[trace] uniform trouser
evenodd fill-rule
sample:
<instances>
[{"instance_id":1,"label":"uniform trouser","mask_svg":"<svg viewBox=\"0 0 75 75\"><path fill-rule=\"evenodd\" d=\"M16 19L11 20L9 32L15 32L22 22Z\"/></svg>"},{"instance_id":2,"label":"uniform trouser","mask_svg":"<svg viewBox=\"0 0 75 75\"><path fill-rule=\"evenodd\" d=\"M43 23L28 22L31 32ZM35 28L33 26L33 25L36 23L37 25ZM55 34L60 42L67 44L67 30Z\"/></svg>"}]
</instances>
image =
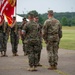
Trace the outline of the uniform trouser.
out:
<instances>
[{"instance_id":1,"label":"uniform trouser","mask_svg":"<svg viewBox=\"0 0 75 75\"><path fill-rule=\"evenodd\" d=\"M59 42L57 41L52 41L48 43L47 44L47 49L48 57L48 61L51 66L53 66L57 65L58 59L58 54Z\"/></svg>"},{"instance_id":2,"label":"uniform trouser","mask_svg":"<svg viewBox=\"0 0 75 75\"><path fill-rule=\"evenodd\" d=\"M41 49L40 52L38 54L38 64L40 62L41 54Z\"/></svg>"},{"instance_id":3,"label":"uniform trouser","mask_svg":"<svg viewBox=\"0 0 75 75\"><path fill-rule=\"evenodd\" d=\"M0 33L0 52L4 51L3 50L3 33Z\"/></svg>"},{"instance_id":4,"label":"uniform trouser","mask_svg":"<svg viewBox=\"0 0 75 75\"><path fill-rule=\"evenodd\" d=\"M3 51L6 52L7 48L7 47L8 35L5 33L3 33Z\"/></svg>"},{"instance_id":5,"label":"uniform trouser","mask_svg":"<svg viewBox=\"0 0 75 75\"><path fill-rule=\"evenodd\" d=\"M40 47L38 43L38 42L34 43L31 43L27 44L27 49L28 47L27 51L29 60L29 66L31 67L35 66L36 67L39 61L38 60L38 55L40 51L38 50L40 50L39 47Z\"/></svg>"},{"instance_id":6,"label":"uniform trouser","mask_svg":"<svg viewBox=\"0 0 75 75\"><path fill-rule=\"evenodd\" d=\"M26 45L25 47L26 43L25 45L24 40L22 40L23 48L24 53L26 53Z\"/></svg>"},{"instance_id":7,"label":"uniform trouser","mask_svg":"<svg viewBox=\"0 0 75 75\"><path fill-rule=\"evenodd\" d=\"M17 53L18 44L19 42L19 38L17 34L11 34L10 37L10 39L12 47L12 51L13 53Z\"/></svg>"},{"instance_id":8,"label":"uniform trouser","mask_svg":"<svg viewBox=\"0 0 75 75\"><path fill-rule=\"evenodd\" d=\"M40 48L38 55L38 60L40 63L41 54L42 46L42 42L40 42L40 46L39 50Z\"/></svg>"}]
</instances>

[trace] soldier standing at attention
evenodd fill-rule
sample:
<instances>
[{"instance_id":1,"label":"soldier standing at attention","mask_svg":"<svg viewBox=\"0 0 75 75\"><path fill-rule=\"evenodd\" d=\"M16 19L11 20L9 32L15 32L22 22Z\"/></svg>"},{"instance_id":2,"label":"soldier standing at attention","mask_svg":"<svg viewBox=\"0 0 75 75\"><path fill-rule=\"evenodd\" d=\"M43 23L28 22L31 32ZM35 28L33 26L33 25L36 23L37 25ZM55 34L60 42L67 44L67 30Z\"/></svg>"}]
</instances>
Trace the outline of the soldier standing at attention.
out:
<instances>
[{"instance_id":1,"label":"soldier standing at attention","mask_svg":"<svg viewBox=\"0 0 75 75\"><path fill-rule=\"evenodd\" d=\"M7 57L6 53L7 47L8 34L7 31L8 33L8 26L5 22L5 20L3 20L2 24L0 26L0 45L1 57Z\"/></svg>"},{"instance_id":2,"label":"soldier standing at attention","mask_svg":"<svg viewBox=\"0 0 75 75\"><path fill-rule=\"evenodd\" d=\"M27 22L26 18L24 16L22 23L20 27L20 34L23 46L24 56L28 55L27 54L24 41L25 37L26 36L22 35L22 30L24 26Z\"/></svg>"},{"instance_id":3,"label":"soldier standing at attention","mask_svg":"<svg viewBox=\"0 0 75 75\"><path fill-rule=\"evenodd\" d=\"M49 10L48 13L48 19L44 22L43 31L43 37L47 45L48 61L50 66L48 69L50 70L54 70L57 69L58 59L58 55L59 43L62 36L62 27L59 21L53 17L53 10Z\"/></svg>"},{"instance_id":4,"label":"soldier standing at attention","mask_svg":"<svg viewBox=\"0 0 75 75\"><path fill-rule=\"evenodd\" d=\"M3 55L3 29L4 19L0 25L0 46L1 58Z\"/></svg>"},{"instance_id":5,"label":"soldier standing at attention","mask_svg":"<svg viewBox=\"0 0 75 75\"><path fill-rule=\"evenodd\" d=\"M6 53L7 49L7 44L9 36L9 27L7 23L6 24L4 20L3 31L3 45L4 55L3 56L7 57Z\"/></svg>"},{"instance_id":6,"label":"soldier standing at attention","mask_svg":"<svg viewBox=\"0 0 75 75\"><path fill-rule=\"evenodd\" d=\"M40 48L39 50L40 44L40 40L38 35L39 35L38 27L37 23L36 23L33 21L34 17L33 13L29 12L31 13L28 13L28 18L29 20L24 27L22 31L23 32L25 33L25 38L24 43L26 43L27 48L26 46L28 55L29 63L30 69L29 67L28 71L34 71L38 70L36 69L38 62L38 55Z\"/></svg>"},{"instance_id":7,"label":"soldier standing at attention","mask_svg":"<svg viewBox=\"0 0 75 75\"><path fill-rule=\"evenodd\" d=\"M39 22L38 24L39 18L38 15L34 15L34 23L35 21L38 25L39 31L40 44L39 50L40 48L39 52L40 51L38 54L38 60L39 64L38 62L37 66L42 66L40 63L41 52L42 48L42 26Z\"/></svg>"},{"instance_id":8,"label":"soldier standing at attention","mask_svg":"<svg viewBox=\"0 0 75 75\"><path fill-rule=\"evenodd\" d=\"M10 39L12 47L12 50L13 56L18 56L17 51L19 41L19 37L18 26L16 22L16 17L13 17L13 22L10 28Z\"/></svg>"}]
</instances>

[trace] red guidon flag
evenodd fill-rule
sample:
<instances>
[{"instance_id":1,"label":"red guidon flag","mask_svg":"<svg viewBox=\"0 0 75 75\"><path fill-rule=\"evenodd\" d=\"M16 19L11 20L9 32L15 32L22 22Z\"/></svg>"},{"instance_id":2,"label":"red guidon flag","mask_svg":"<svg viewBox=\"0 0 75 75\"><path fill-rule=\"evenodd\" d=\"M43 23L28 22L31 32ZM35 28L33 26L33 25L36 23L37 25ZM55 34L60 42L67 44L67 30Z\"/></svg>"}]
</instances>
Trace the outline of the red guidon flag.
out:
<instances>
[{"instance_id":1,"label":"red guidon flag","mask_svg":"<svg viewBox=\"0 0 75 75\"><path fill-rule=\"evenodd\" d=\"M0 11L0 25L1 25L4 19L4 17L2 13L1 15L1 10ZM0 0L0 9L1 9L1 5L3 0Z\"/></svg>"},{"instance_id":2,"label":"red guidon flag","mask_svg":"<svg viewBox=\"0 0 75 75\"><path fill-rule=\"evenodd\" d=\"M0 7L0 13L1 15L5 15L8 22L8 25L11 26L12 24L12 18L14 14L14 9L16 5L16 0L2 0Z\"/></svg>"}]
</instances>

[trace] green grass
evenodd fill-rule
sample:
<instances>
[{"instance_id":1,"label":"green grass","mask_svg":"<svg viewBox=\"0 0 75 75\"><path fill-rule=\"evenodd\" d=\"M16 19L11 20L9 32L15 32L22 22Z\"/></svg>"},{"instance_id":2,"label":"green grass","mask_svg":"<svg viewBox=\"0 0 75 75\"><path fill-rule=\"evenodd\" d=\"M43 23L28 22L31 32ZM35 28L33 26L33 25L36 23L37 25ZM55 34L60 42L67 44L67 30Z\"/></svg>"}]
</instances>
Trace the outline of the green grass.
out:
<instances>
[{"instance_id":1,"label":"green grass","mask_svg":"<svg viewBox=\"0 0 75 75\"><path fill-rule=\"evenodd\" d=\"M61 38L60 45L59 44L60 48L72 50L75 50L75 27L62 27L63 35L62 40Z\"/></svg>"},{"instance_id":2,"label":"green grass","mask_svg":"<svg viewBox=\"0 0 75 75\"><path fill-rule=\"evenodd\" d=\"M70 27L64 26L63 28L62 26L63 37L61 39L59 47L63 49L75 50L75 27L73 26L74 27ZM42 43L44 48L46 45L44 41L42 41L44 42ZM20 41L20 45L22 43L20 39L19 43Z\"/></svg>"}]
</instances>

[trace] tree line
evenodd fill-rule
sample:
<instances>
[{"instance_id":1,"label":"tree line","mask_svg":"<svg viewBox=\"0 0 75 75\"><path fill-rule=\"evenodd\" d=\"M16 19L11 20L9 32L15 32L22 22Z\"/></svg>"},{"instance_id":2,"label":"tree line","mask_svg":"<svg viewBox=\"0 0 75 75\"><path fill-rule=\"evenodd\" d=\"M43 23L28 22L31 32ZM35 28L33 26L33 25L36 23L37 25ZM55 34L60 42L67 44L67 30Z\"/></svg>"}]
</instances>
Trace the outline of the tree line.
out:
<instances>
[{"instance_id":1,"label":"tree line","mask_svg":"<svg viewBox=\"0 0 75 75\"><path fill-rule=\"evenodd\" d=\"M75 12L58 12L60 13L54 12L54 17L56 18L61 22L62 26L75 26ZM41 14L36 11L37 10L32 10L32 11L34 14L39 16L39 21L42 25L47 18L47 13L45 13ZM27 18L28 14L18 14L18 15L23 17L26 16Z\"/></svg>"}]
</instances>

